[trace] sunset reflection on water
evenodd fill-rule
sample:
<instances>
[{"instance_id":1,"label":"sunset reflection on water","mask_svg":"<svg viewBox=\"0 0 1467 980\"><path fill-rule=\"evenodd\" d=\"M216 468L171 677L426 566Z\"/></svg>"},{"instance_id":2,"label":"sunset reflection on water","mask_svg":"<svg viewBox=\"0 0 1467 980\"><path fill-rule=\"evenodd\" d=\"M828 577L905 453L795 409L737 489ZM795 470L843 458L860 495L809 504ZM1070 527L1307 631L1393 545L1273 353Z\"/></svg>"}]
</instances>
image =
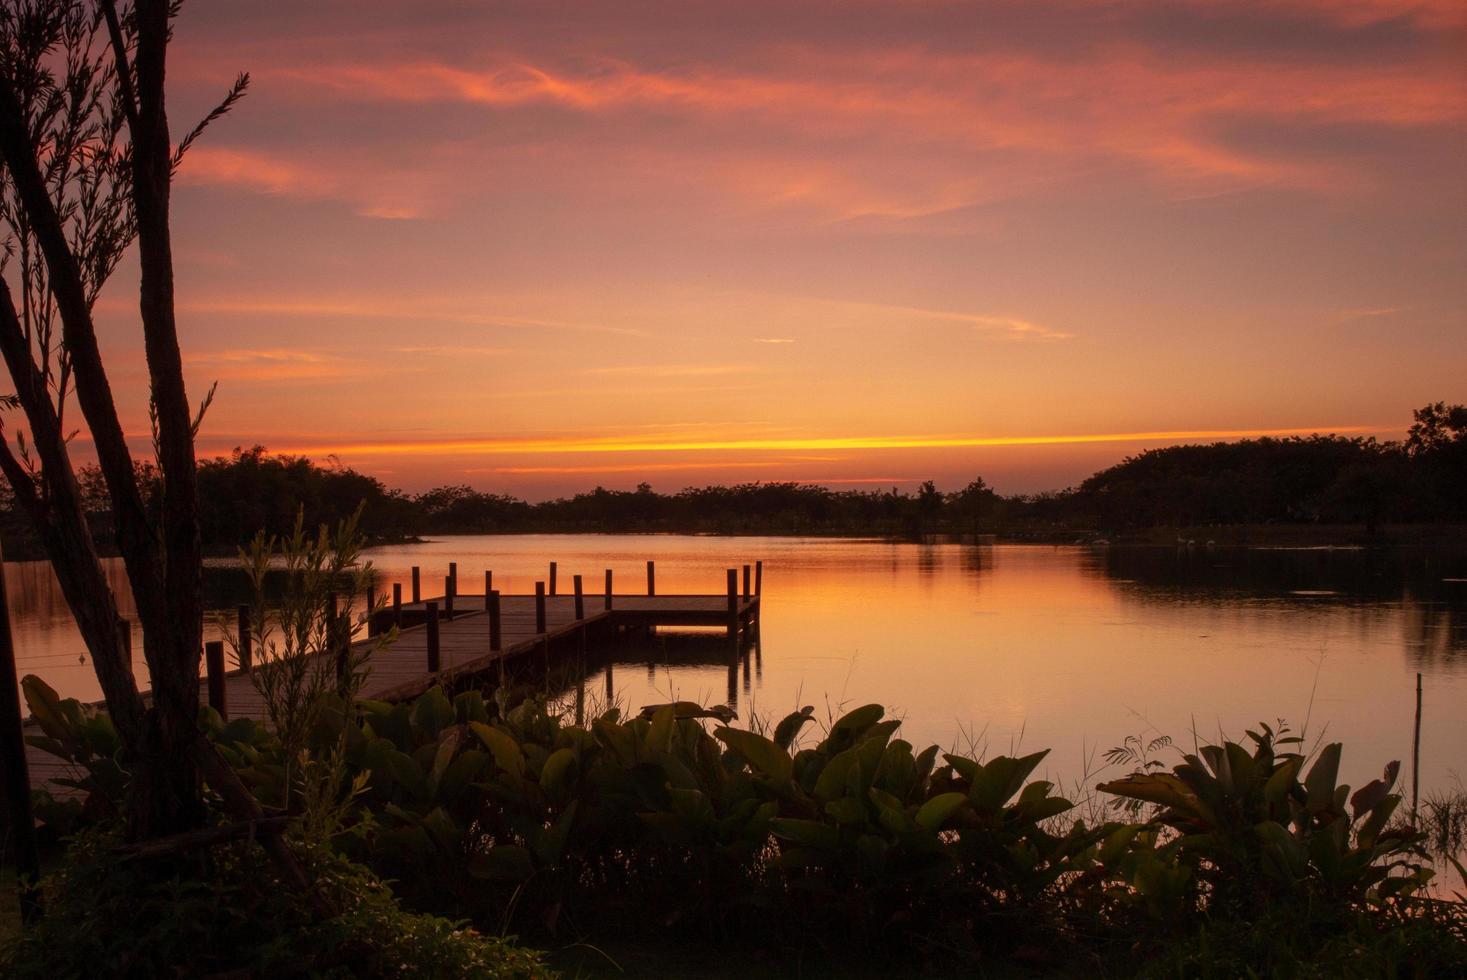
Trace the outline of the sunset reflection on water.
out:
<instances>
[{"instance_id":1,"label":"sunset reflection on water","mask_svg":"<svg viewBox=\"0 0 1467 980\"><path fill-rule=\"evenodd\" d=\"M765 609L758 656L734 665L722 637L667 634L602 651L588 662L585 684L593 705L604 703L608 666L615 701L632 709L673 698L736 703L741 718L776 716L810 703L822 719L858 704L880 701L905 720L908 741L1003 751L1050 747L1049 774L1068 784L1099 765L1099 754L1132 733L1169 734L1179 745L1283 718L1309 737L1345 742L1345 776L1358 785L1391 759L1409 759L1416 670L1424 674L1422 789L1456 787L1467 764L1467 721L1456 707L1467 702L1467 589L1460 560L1344 551L1288 552L1126 551L1070 547L816 539L673 536L510 536L467 536L370 550L384 592L421 565L425 594L439 594L449 561L457 561L462 593L480 592L486 568L502 592L529 593L554 558L564 592L578 573L598 592L604 568L614 569L617 593L645 592L645 561L656 560L658 592L721 592L726 568L763 560ZM97 686L56 584L42 563L5 564L21 670L39 673L65 694L95 698ZM242 581L221 567L210 570L211 601L222 608L242 599ZM120 564L108 565L114 587L126 597Z\"/></svg>"}]
</instances>

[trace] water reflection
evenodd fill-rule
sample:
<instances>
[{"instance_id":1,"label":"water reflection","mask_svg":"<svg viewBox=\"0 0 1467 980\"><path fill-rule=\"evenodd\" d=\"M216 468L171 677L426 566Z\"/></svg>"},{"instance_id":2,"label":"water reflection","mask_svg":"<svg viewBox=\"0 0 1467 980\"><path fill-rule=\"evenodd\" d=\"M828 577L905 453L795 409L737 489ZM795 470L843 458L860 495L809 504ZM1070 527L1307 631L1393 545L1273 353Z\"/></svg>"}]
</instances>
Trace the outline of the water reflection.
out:
<instances>
[{"instance_id":1,"label":"water reflection","mask_svg":"<svg viewBox=\"0 0 1467 980\"><path fill-rule=\"evenodd\" d=\"M661 592L722 592L724 569L763 559L765 604L760 645L735 661L722 635L668 633L592 655L570 689L586 709L611 697L629 709L676 699L735 704L741 717L777 718L808 703L826 720L857 704L880 701L905 720L904 738L952 747L972 740L993 751L1051 746L1047 773L1067 786L1085 778L1098 753L1137 732L1164 732L1189 745L1194 727L1205 738L1283 715L1316 737L1346 742L1345 776L1357 783L1374 775L1386 759L1409 759L1416 670L1424 674L1423 788L1450 787L1467 768L1467 722L1458 707L1467 700L1467 581L1467 564L1459 557L1363 552L1188 552L862 540L669 536L468 536L371 551L382 591L410 581L410 566L420 565L425 591L436 593L453 560L465 591L477 590L487 569L503 592L529 593L556 559L562 583L579 573L599 587L605 569L613 569L618 593L645 590L645 560L655 559ZM68 695L96 697L96 682L54 580L43 563L6 564L21 670L39 673ZM215 568L207 574L210 605L226 610L246 594L242 576ZM109 563L109 576L130 614L121 565Z\"/></svg>"},{"instance_id":2,"label":"water reflection","mask_svg":"<svg viewBox=\"0 0 1467 980\"><path fill-rule=\"evenodd\" d=\"M1227 550L1148 548L1087 550L1080 564L1087 573L1107 578L1122 596L1138 602L1247 607L1238 615L1247 619L1258 607L1278 607L1308 617L1322 606L1330 606L1355 629L1359 642L1369 642L1378 631L1393 626L1401 631L1401 647L1407 666L1426 672L1467 658L1467 583L1460 581L1467 564L1463 556L1409 549L1393 550L1315 549Z\"/></svg>"}]
</instances>

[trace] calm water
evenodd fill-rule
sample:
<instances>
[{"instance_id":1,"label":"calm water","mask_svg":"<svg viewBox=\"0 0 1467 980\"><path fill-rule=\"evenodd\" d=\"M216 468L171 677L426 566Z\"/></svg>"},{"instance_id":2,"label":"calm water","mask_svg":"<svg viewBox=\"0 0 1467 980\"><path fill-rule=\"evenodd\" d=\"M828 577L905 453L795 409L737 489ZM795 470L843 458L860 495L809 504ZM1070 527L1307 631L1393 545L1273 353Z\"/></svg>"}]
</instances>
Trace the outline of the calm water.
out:
<instances>
[{"instance_id":1,"label":"calm water","mask_svg":"<svg viewBox=\"0 0 1467 980\"><path fill-rule=\"evenodd\" d=\"M816 704L818 715L877 700L905 719L909 741L1003 751L1052 747L1048 774L1067 783L1083 775L1086 761L1131 734L1167 734L1190 747L1193 728L1204 738L1279 718L1346 745L1345 776L1356 784L1377 774L1386 760L1410 758L1415 673L1425 675L1422 789L1460 787L1467 770L1467 560L1344 551L1175 552L814 539L588 535L572 536L459 537L369 552L385 583L407 582L411 564L422 565L426 592L437 595L449 560L459 562L461 592L480 591L483 569L492 568L500 590L529 593L553 557L566 591L575 572L599 589L603 568L614 568L619 593L645 588L645 559L656 559L658 592L721 592L727 567L763 559L765 611L760 647L747 660L733 663L722 637L673 634L619 647L589 664L584 685L593 706L605 698L608 670L615 701L633 708L674 698L735 703L741 716L780 716L802 704ZM68 696L97 697L97 685L48 567L38 563L5 564L22 672L37 672ZM242 582L222 568L210 571L211 600L222 609L239 600Z\"/></svg>"}]
</instances>

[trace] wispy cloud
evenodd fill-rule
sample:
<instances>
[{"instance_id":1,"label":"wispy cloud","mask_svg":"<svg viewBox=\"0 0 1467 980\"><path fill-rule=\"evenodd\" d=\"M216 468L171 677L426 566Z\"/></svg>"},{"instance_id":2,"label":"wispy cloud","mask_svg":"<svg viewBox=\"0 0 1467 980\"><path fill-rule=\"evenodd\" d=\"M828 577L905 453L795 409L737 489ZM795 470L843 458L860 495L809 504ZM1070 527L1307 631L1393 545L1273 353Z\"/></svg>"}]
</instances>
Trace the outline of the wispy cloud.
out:
<instances>
[{"instance_id":1,"label":"wispy cloud","mask_svg":"<svg viewBox=\"0 0 1467 980\"><path fill-rule=\"evenodd\" d=\"M209 297L181 300L178 305L180 311L192 313L253 316L266 315L307 318L351 318L375 320L430 322L476 326L535 328L556 331L589 332L642 337L649 336L645 330L590 322L570 321L505 313L457 308L444 308L432 297L404 297L399 294L389 300L356 300L319 297L301 297L276 300L227 297Z\"/></svg>"},{"instance_id":2,"label":"wispy cloud","mask_svg":"<svg viewBox=\"0 0 1467 980\"><path fill-rule=\"evenodd\" d=\"M1409 308L1403 307L1380 307L1376 308L1348 309L1337 312L1333 319L1338 323L1343 323L1361 320L1391 317L1404 312Z\"/></svg>"},{"instance_id":3,"label":"wispy cloud","mask_svg":"<svg viewBox=\"0 0 1467 980\"><path fill-rule=\"evenodd\" d=\"M647 364L645 365L627 365L601 366L583 369L580 373L594 376L617 377L633 376L638 377L661 378L702 377L742 374L752 370L751 366L739 364Z\"/></svg>"},{"instance_id":4,"label":"wispy cloud","mask_svg":"<svg viewBox=\"0 0 1467 980\"><path fill-rule=\"evenodd\" d=\"M976 313L936 308L867 302L825 300L830 305L872 312L885 316L897 317L922 322L966 325L980 332L997 334L1011 340L1044 341L1060 341L1073 339L1075 335L1068 331L1052 328L1020 317L985 313Z\"/></svg>"},{"instance_id":5,"label":"wispy cloud","mask_svg":"<svg viewBox=\"0 0 1467 980\"><path fill-rule=\"evenodd\" d=\"M179 169L178 182L184 186L233 186L269 195L315 200L334 200L348 203L360 216L397 220L421 217L422 207L392 194L393 181L382 180L381 175L365 184L348 182L340 165L311 164L276 153L206 144L190 149Z\"/></svg>"},{"instance_id":6,"label":"wispy cloud","mask_svg":"<svg viewBox=\"0 0 1467 980\"><path fill-rule=\"evenodd\" d=\"M380 373L380 369L344 358L331 352L281 348L277 349L231 349L190 353L185 359L187 365L201 370L216 380L242 380L261 383L333 380L364 377Z\"/></svg>"}]
</instances>

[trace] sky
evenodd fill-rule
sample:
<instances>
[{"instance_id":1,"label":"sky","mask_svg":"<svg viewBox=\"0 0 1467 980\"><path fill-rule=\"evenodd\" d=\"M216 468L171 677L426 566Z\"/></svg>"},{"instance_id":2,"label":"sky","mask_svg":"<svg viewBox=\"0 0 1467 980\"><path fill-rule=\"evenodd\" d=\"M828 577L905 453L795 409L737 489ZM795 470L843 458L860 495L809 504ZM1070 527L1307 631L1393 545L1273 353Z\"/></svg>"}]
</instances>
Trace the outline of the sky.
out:
<instances>
[{"instance_id":1,"label":"sky","mask_svg":"<svg viewBox=\"0 0 1467 980\"><path fill-rule=\"evenodd\" d=\"M170 120L180 134L244 71L253 77L248 97L191 151L176 178L173 218L179 314L191 395L220 386L199 437L204 454L253 445L344 463L409 491L457 482L537 499L592 488L797 479L859 489L931 479L952 490L979 475L1005 493L1061 488L1144 447L1323 430L1399 438L1419 405L1467 396L1467 4L1373 0L996 0L992 2L447 2L190 0L170 51ZM146 394L133 265L123 265L98 304L98 317L128 426L146 446Z\"/></svg>"}]
</instances>

